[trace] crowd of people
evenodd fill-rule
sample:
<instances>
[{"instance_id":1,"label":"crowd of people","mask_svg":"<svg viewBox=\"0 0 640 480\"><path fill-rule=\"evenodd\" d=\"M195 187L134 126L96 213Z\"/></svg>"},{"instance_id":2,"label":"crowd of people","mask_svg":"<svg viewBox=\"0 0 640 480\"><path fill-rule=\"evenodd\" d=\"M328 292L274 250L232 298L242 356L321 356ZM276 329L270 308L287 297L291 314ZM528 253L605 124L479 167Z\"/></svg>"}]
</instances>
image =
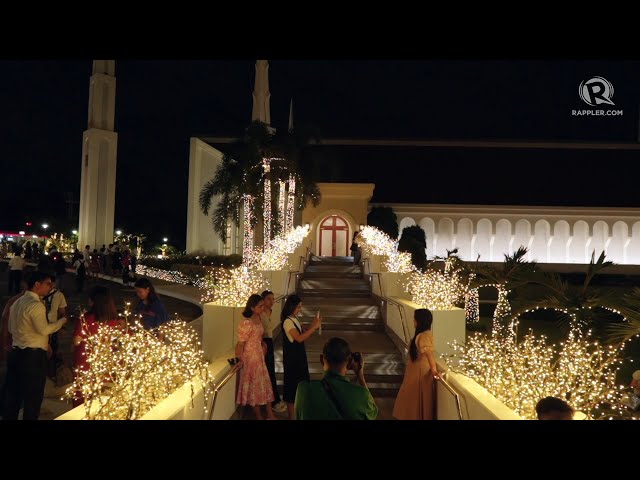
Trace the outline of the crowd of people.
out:
<instances>
[{"instance_id":1,"label":"crowd of people","mask_svg":"<svg viewBox=\"0 0 640 480\"><path fill-rule=\"evenodd\" d=\"M75 319L67 311L67 301L62 290L56 287L56 271L39 269L20 277L20 292L8 300L2 313L0 336L0 355L8 367L4 383L0 388L0 414L4 420L18 420L20 409L24 420L38 420L43 400L47 378L55 379L65 367L59 351L58 332L68 324L73 324L73 367L80 371L89 368L87 361L87 338L96 333L101 324L117 329L124 324L118 313L111 290L107 286L96 285L91 288L88 295L89 310ZM139 317L145 329L153 330L168 321L168 315L151 282L144 277L135 282L135 292L138 300L132 314ZM80 392L76 392L73 405L81 405L84 400Z\"/></svg>"},{"instance_id":2,"label":"crowd of people","mask_svg":"<svg viewBox=\"0 0 640 480\"><path fill-rule=\"evenodd\" d=\"M236 357L242 361L236 397L236 404L252 407L257 419L276 420L275 413L286 414L289 419L309 420L336 419L376 419L378 408L367 386L364 374L365 359L361 353L352 351L347 341L338 337L330 338L324 345L320 359L324 372L322 380L310 380L305 342L321 328L322 319L318 313L306 328L301 322L302 299L293 293L286 298L279 319L272 318L275 297L272 291L267 290L250 296L243 312L243 320L238 327L238 340L235 350ZM48 256L41 253L37 270L28 275L23 275L27 255L18 250L9 263L9 294L14 295L3 308L0 335L0 354L7 363L7 374L0 396L0 410L4 419L17 419L21 408L25 419L37 419L43 399L46 377L54 378L61 365L57 332L73 319L68 315L66 299L62 290L62 279L67 271L67 262L55 249ZM414 314L415 333L408 347L409 355L403 381L393 406L393 417L400 420L430 420L436 418L436 382L440 377L435 358L432 328L433 316L429 309L417 309ZM133 279L129 274L135 267L135 257L127 249L121 254L117 244L91 250L88 244L82 252L76 251L73 257L77 291L83 292L85 275L94 276L101 273L126 275L126 283L133 280L138 301L134 313L138 314L145 329L156 329L168 320L168 314L148 278ZM73 328L74 368L87 369L86 340L104 324L116 329L121 324L113 297L108 287L96 285L88 293L89 311L75 320ZM562 399L547 396L536 404L536 413L539 420L568 420L574 417L573 408ZM276 381L273 333L278 324L282 329L284 381L281 397ZM634 408L640 408L640 370L633 375L629 400ZM73 402L74 406L82 404L84 400L78 391ZM353 372L355 380L349 381L348 372ZM354 241L354 258L359 251Z\"/></svg>"}]
</instances>

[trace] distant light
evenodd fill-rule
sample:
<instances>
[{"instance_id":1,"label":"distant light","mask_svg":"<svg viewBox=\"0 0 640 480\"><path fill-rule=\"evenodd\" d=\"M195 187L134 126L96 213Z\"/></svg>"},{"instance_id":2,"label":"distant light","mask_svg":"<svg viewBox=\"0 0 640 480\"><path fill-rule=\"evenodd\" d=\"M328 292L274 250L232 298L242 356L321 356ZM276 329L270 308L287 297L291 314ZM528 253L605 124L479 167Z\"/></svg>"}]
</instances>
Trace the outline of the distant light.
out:
<instances>
[{"instance_id":1,"label":"distant light","mask_svg":"<svg viewBox=\"0 0 640 480\"><path fill-rule=\"evenodd\" d=\"M122 234L122 231L121 230L117 230L116 232L116 236L117 234L118 236Z\"/></svg>"},{"instance_id":2,"label":"distant light","mask_svg":"<svg viewBox=\"0 0 640 480\"><path fill-rule=\"evenodd\" d=\"M32 235L32 238L38 238L38 236L36 235Z\"/></svg>"},{"instance_id":3,"label":"distant light","mask_svg":"<svg viewBox=\"0 0 640 480\"><path fill-rule=\"evenodd\" d=\"M72 230L72 234L75 235L79 234L78 233L78 231L76 230Z\"/></svg>"},{"instance_id":4,"label":"distant light","mask_svg":"<svg viewBox=\"0 0 640 480\"><path fill-rule=\"evenodd\" d=\"M32 226L32 222L26 222L26 226Z\"/></svg>"},{"instance_id":5,"label":"distant light","mask_svg":"<svg viewBox=\"0 0 640 480\"><path fill-rule=\"evenodd\" d=\"M163 255L159 254L158 253L157 258L161 259L164 258Z\"/></svg>"},{"instance_id":6,"label":"distant light","mask_svg":"<svg viewBox=\"0 0 640 480\"><path fill-rule=\"evenodd\" d=\"M2 234L0 234L0 239L4 237L4 235Z\"/></svg>"},{"instance_id":7,"label":"distant light","mask_svg":"<svg viewBox=\"0 0 640 480\"><path fill-rule=\"evenodd\" d=\"M165 244L168 240L169 239L165 237L164 239L163 237L163 242L165 242Z\"/></svg>"},{"instance_id":8,"label":"distant light","mask_svg":"<svg viewBox=\"0 0 640 480\"><path fill-rule=\"evenodd\" d=\"M13 237L8 237L7 240L10 241L14 241Z\"/></svg>"},{"instance_id":9,"label":"distant light","mask_svg":"<svg viewBox=\"0 0 640 480\"><path fill-rule=\"evenodd\" d=\"M21 235L25 235L25 231L19 231L20 236Z\"/></svg>"},{"instance_id":10,"label":"distant light","mask_svg":"<svg viewBox=\"0 0 640 480\"><path fill-rule=\"evenodd\" d=\"M43 225L42 223L42 228L46 229L50 226L46 223L44 223Z\"/></svg>"}]
</instances>

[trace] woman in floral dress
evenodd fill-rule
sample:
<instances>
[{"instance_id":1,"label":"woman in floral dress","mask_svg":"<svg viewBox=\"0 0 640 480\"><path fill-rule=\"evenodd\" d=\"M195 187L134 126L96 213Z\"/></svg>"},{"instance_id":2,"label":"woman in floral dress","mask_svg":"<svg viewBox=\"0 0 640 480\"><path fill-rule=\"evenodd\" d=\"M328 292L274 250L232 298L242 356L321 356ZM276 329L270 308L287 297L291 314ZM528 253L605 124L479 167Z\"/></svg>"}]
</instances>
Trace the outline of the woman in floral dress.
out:
<instances>
[{"instance_id":1,"label":"woman in floral dress","mask_svg":"<svg viewBox=\"0 0 640 480\"><path fill-rule=\"evenodd\" d=\"M243 312L243 319L238 328L238 342L236 346L236 356L242 360L243 364L240 374L236 403L240 405L249 405L253 407L257 419L262 421L263 417L260 406L265 405L267 419L276 420L271 407L271 403L274 399L270 378L265 361L266 345L262 340L264 330L260 316L264 309L264 303L260 295L251 295Z\"/></svg>"}]
</instances>

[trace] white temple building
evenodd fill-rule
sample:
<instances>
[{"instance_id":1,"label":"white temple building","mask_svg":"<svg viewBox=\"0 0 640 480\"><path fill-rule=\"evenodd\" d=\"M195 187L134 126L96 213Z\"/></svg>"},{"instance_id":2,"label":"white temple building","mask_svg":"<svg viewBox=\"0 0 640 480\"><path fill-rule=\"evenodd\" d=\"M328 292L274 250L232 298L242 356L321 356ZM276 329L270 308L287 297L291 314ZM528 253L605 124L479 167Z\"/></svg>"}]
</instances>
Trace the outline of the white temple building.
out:
<instances>
[{"instance_id":1,"label":"white temple building","mask_svg":"<svg viewBox=\"0 0 640 480\"><path fill-rule=\"evenodd\" d=\"M589 264L593 250L597 256L604 250L608 259L623 265L640 265L640 208L628 208L427 204L371 203L375 185L371 183L319 183L323 198L319 207L308 206L296 219L296 224L310 224L313 254L335 256L349 255L349 245L354 231L367 223L367 213L374 206L390 206L397 216L399 231L408 226L419 225L426 233L428 258L446 255L446 251L457 248L462 259L498 262L522 245L529 249L528 259L551 264ZM190 141L187 237L187 253L202 252L229 254L242 252L242 226L228 221L227 242L223 243L213 231L210 217L204 216L200 210L198 200L201 189L213 176L223 157L222 148L236 139L225 137L192 137ZM260 59L256 64L252 120L259 120L270 126L271 120L269 101L268 63ZM475 143L508 148L545 148L638 149L625 144L595 144L504 142L487 141ZM368 141L322 140L323 145L412 146L470 146L468 141L416 141L411 143L380 139ZM290 110L290 129L293 118Z\"/></svg>"}]
</instances>

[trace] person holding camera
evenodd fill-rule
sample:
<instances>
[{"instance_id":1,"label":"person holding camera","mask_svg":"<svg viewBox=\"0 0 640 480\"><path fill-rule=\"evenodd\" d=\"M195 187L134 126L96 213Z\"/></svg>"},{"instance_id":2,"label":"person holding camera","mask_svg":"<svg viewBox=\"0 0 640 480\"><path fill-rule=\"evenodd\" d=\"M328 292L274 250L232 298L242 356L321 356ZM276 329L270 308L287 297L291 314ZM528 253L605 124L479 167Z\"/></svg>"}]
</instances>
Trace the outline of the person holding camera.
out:
<instances>
[{"instance_id":1,"label":"person holding camera","mask_svg":"<svg viewBox=\"0 0 640 480\"><path fill-rule=\"evenodd\" d=\"M364 359L359 352L351 352L348 342L341 338L333 337L325 343L320 359L324 369L324 378L320 381L303 381L298 384L295 403L296 420L375 420L378 414L378 408L366 384L364 376ZM351 383L347 377L348 370L355 372L357 383Z\"/></svg>"},{"instance_id":2,"label":"person holding camera","mask_svg":"<svg viewBox=\"0 0 640 480\"><path fill-rule=\"evenodd\" d=\"M417 309L414 314L415 334L410 344L409 352L410 358L406 368L402 384L395 401L393 412L393 417L400 420L431 420L435 418L435 385L434 380L439 378L436 361L434 356L433 337L431 330L433 318L429 309Z\"/></svg>"}]
</instances>

